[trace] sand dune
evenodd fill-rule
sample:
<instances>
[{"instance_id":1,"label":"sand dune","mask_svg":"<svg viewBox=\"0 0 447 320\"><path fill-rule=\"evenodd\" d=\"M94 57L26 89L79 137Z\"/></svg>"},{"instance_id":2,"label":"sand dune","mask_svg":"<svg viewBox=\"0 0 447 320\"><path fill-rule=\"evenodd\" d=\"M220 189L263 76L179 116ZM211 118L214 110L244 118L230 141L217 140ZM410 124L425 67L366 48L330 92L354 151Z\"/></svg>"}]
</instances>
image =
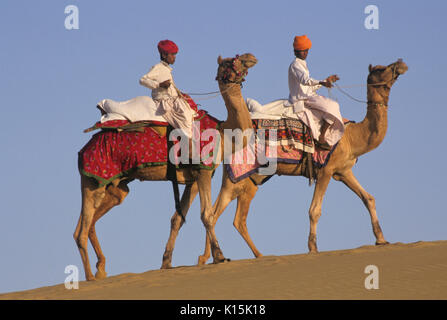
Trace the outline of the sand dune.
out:
<instances>
[{"instance_id":1,"label":"sand dune","mask_svg":"<svg viewBox=\"0 0 447 320\"><path fill-rule=\"evenodd\" d=\"M78 290L66 290L64 284L25 291L1 294L0 299L182 299L341 299L447 299L447 241L434 241L436 242L396 243L381 247L365 246L356 249L324 252L314 255L304 254L284 256L267 256L257 259L239 260L217 265L193 266L176 267L170 270L154 270L138 274L124 274L93 282L80 281ZM379 276L378 281L379 289L365 289L365 280L368 276L364 268L369 265L378 266Z\"/></svg>"}]
</instances>

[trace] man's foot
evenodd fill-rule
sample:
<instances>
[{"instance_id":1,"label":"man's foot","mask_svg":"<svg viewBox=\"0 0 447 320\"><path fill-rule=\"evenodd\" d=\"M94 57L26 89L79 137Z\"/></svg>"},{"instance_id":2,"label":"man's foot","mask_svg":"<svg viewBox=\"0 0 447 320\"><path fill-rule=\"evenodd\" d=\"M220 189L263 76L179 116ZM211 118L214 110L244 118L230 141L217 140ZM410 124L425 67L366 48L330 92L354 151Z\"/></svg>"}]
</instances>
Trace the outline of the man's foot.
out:
<instances>
[{"instance_id":1,"label":"man's foot","mask_svg":"<svg viewBox=\"0 0 447 320\"><path fill-rule=\"evenodd\" d=\"M326 142L325 137L327 129L332 125L325 121L323 121L323 123L320 129L320 135L318 139L318 141L316 141L316 145L317 145L322 149L327 150L331 150L331 146Z\"/></svg>"},{"instance_id":2,"label":"man's foot","mask_svg":"<svg viewBox=\"0 0 447 320\"><path fill-rule=\"evenodd\" d=\"M320 138L317 142L317 140L314 140L315 146L316 146L321 149L326 150L331 150L332 148L325 140Z\"/></svg>"}]
</instances>

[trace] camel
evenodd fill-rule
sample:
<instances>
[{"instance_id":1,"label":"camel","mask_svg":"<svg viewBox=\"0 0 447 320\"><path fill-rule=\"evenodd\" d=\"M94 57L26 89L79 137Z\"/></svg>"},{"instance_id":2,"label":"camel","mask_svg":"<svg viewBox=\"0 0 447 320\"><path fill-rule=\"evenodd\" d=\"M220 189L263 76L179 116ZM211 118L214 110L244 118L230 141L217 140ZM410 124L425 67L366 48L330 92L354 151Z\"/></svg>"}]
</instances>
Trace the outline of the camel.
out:
<instances>
[{"instance_id":1,"label":"camel","mask_svg":"<svg viewBox=\"0 0 447 320\"><path fill-rule=\"evenodd\" d=\"M367 110L365 119L358 123L350 123L346 126L344 134L330 158L326 166L318 172L313 196L309 211L310 227L308 242L309 253L317 253L317 224L321 214L322 203L326 190L331 178L342 182L362 200L370 215L373 233L376 239L376 245L383 245L388 244L383 235L376 212L375 198L364 189L357 180L352 171L353 166L357 161L358 157L367 153L378 147L385 137L387 129L387 121L388 101L391 88L399 76L407 71L408 67L400 58L398 61L387 66L369 66L369 74L367 80ZM262 256L251 239L246 225L246 221L249 210L250 204L258 189L254 182L264 180L262 176L255 174L236 183L232 183L224 169L223 178L220 192L214 206L213 230L218 219L230 202L237 198L237 207L233 224L252 251L255 257ZM276 175L300 176L302 172L301 164L277 163ZM199 256L198 263L204 265L210 256L210 250L215 249L210 244L210 240L207 236L204 254ZM236 99L226 99L225 102L228 109L237 109L237 106L228 105L228 102L236 102Z\"/></svg>"},{"instance_id":2,"label":"camel","mask_svg":"<svg viewBox=\"0 0 447 320\"><path fill-rule=\"evenodd\" d=\"M78 247L84 268L86 281L90 281L104 278L108 275L105 270L105 257L102 251L96 234L95 227L96 222L114 207L122 203L129 192L128 183L136 179L144 181L168 181L166 164L152 167L140 168L115 180L108 185L100 187L94 179L81 174L82 207L79 219L73 236ZM226 261L220 251L214 232L210 227L212 223L211 180L213 171L204 169L181 168L177 170L177 181L186 185L180 203L183 217L176 211L171 219L171 233L163 258L162 268L170 268L176 236L195 197L199 192L201 211L201 219L207 231L207 235L215 253L214 257L216 262ZM226 103L228 111L227 120L220 124L219 130L239 128L243 130L251 126L251 119L246 106L241 104L243 100L240 90L241 84L249 68L253 67L257 62L256 58L251 54L245 54L235 59L220 59L218 76L225 75L226 87ZM97 272L93 275L90 265L88 253L88 240L90 240L98 259L96 264Z\"/></svg>"}]
</instances>

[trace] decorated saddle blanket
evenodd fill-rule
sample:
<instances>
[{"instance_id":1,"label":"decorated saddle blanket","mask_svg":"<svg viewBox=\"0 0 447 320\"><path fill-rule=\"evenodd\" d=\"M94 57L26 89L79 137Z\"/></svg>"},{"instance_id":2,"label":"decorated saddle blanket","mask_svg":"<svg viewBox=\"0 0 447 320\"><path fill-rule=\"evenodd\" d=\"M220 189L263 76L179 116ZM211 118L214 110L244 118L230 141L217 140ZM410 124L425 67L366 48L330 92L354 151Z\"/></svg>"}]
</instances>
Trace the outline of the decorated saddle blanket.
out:
<instances>
[{"instance_id":1,"label":"decorated saddle blanket","mask_svg":"<svg viewBox=\"0 0 447 320\"><path fill-rule=\"evenodd\" d=\"M277 119L279 120L263 119L256 119L252 120L254 131L265 130L265 140L269 140L272 133L276 131L276 145L281 146L290 147L310 153L314 153L314 145L312 135L309 129L300 120L287 118Z\"/></svg>"},{"instance_id":2,"label":"decorated saddle blanket","mask_svg":"<svg viewBox=\"0 0 447 320\"><path fill-rule=\"evenodd\" d=\"M79 151L79 168L81 173L87 176L95 178L98 182L100 186L106 185L134 169L151 166L166 165L168 162L168 155L167 136L154 129L168 126L168 122L156 121L145 121L145 125L140 132L136 131L120 131L115 129L120 128L125 128L130 122L126 120L112 120L102 123L98 121L92 129L102 129L101 131L93 135L89 142ZM215 138L211 137L212 138L200 139L200 150L205 151L210 150L209 154L201 158L200 163L195 165L210 170L215 170L214 154L218 153L208 146L213 142ZM203 110L198 110L198 115L195 120L201 125L193 127L201 134L205 129L218 129L220 121L213 117ZM174 139L174 144L177 145L179 141Z\"/></svg>"},{"instance_id":3,"label":"decorated saddle blanket","mask_svg":"<svg viewBox=\"0 0 447 320\"><path fill-rule=\"evenodd\" d=\"M235 153L232 157L231 161L227 161L224 166L232 182L235 183L244 179L255 173L265 174L260 169L268 165L269 162L274 161L278 163L285 163L298 164L303 161L304 152L312 153L312 161L315 167L321 168L326 165L337 145L336 143L331 150L325 150L320 148L314 144L311 132L300 120L290 119L281 119L277 120L265 119L256 119L252 120L254 130L265 129L265 144L257 144L254 146L249 146ZM271 133L270 129L276 129L277 143L267 142ZM259 161L259 156L263 156L263 161ZM345 125L351 121L346 120Z\"/></svg>"}]
</instances>

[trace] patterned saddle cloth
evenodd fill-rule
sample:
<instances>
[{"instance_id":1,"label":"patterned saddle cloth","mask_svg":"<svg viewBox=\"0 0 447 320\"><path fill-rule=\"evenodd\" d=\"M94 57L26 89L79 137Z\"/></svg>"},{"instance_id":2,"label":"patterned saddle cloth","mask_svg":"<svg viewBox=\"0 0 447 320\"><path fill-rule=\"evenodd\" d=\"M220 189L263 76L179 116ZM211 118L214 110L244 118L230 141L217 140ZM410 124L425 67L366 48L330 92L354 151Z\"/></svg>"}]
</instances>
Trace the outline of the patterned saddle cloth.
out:
<instances>
[{"instance_id":1,"label":"patterned saddle cloth","mask_svg":"<svg viewBox=\"0 0 447 320\"><path fill-rule=\"evenodd\" d=\"M303 124L300 120L287 118L278 120L264 119L258 119L252 120L254 130L265 129L265 140L268 141L269 137L273 133L272 129L276 130L276 135L277 141L274 145L266 143L263 152L267 161L275 161L279 163L286 163L297 164L301 163L305 152L312 154L312 159L313 165L317 168L321 168L325 166L329 160L330 156L336 148L337 144L330 150L325 150L320 148L314 144L312 135L308 127ZM233 155L231 162L224 165L225 169L233 183L235 183L259 171L262 166L258 161L255 148L246 147ZM351 122L346 119L345 124Z\"/></svg>"}]
</instances>

